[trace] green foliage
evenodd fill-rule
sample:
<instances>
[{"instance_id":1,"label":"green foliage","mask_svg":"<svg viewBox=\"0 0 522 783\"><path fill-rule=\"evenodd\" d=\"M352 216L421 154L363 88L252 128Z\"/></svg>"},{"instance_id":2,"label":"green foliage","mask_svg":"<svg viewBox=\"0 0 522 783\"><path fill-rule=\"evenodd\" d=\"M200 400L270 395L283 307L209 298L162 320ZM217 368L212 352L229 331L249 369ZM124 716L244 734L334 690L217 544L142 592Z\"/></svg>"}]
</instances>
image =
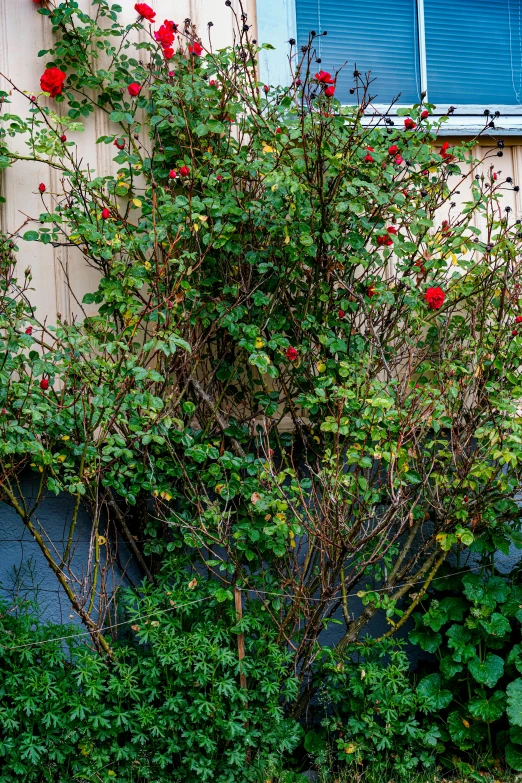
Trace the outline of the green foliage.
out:
<instances>
[{"instance_id":1,"label":"green foliage","mask_svg":"<svg viewBox=\"0 0 522 783\"><path fill-rule=\"evenodd\" d=\"M296 681L288 675L289 657L276 642L261 613L252 610L240 625L229 603L217 603L205 582L190 590L187 575L180 571L163 579L159 590L148 590L141 600L129 595L127 637L115 645L113 663L107 663L75 636L76 629L69 629L70 640L63 646L64 626L38 626L29 612L13 613L3 606L0 622L0 783L12 783L16 780L61 783L80 780L92 781L218 781L224 783L255 779L256 767L270 765L294 749L299 737L299 726L283 716L283 701L295 698ZM245 633L245 657L239 665L237 640L240 629ZM246 688L240 685L240 672L246 676ZM249 753L252 763L251 772L245 766Z\"/></svg>"},{"instance_id":2,"label":"green foliage","mask_svg":"<svg viewBox=\"0 0 522 783\"><path fill-rule=\"evenodd\" d=\"M423 692L427 681L437 677L448 698L438 703L444 735L461 750L474 750L479 742L489 746L490 752L494 751L493 738L497 739L499 749L505 750L507 763L517 771L520 767L518 756L522 750L517 747L522 743L522 679L519 675L522 671L521 647L519 643L522 615L522 591L516 581L495 574L490 568L480 567L480 571L443 579L436 583L437 590L422 605L423 611L414 615L416 625L409 638L426 651L437 654L439 673L430 674L419 682L417 690Z\"/></svg>"},{"instance_id":3,"label":"green foliage","mask_svg":"<svg viewBox=\"0 0 522 783\"><path fill-rule=\"evenodd\" d=\"M387 773L406 778L417 769L434 770L436 754L443 749L441 742L441 731L432 715L447 706L452 697L442 686L440 675L434 674L426 677L416 689L409 675L409 663L401 643L391 640L375 644L369 640L365 644L347 652L346 656L339 660L332 656L326 657L318 675L321 680L320 696L324 709L321 735L311 731L305 738L305 749L318 759L319 765L327 763L329 746L336 747L337 767L341 774L346 763L352 767L352 775L362 763L378 773Z\"/></svg>"},{"instance_id":4,"label":"green foliage","mask_svg":"<svg viewBox=\"0 0 522 783\"><path fill-rule=\"evenodd\" d=\"M399 109L394 125L379 115L368 121L370 79L356 75L358 104L341 107L314 75L314 41L292 56L296 81L284 87L261 85L256 70L259 50L239 15L235 46L196 55L197 32L186 19L168 59L145 24L122 25L118 6L96 0L89 14L71 0L39 8L55 35L52 48L39 54L66 74L60 115L37 95L24 117L9 113L9 94L1 94L0 168L30 161L55 170L56 193L40 188L42 209L0 240L0 496L40 548L102 659L75 650L72 672L88 661L98 684L88 715L95 716L101 695L115 711L112 695L127 663L137 674L132 729L119 725L116 711L105 728L94 716L88 761L105 770L114 757L128 777L135 761L197 779L232 780L250 748L267 755L284 750L282 715L302 718L321 687L319 660L326 660L328 684L339 678L339 700L330 685L323 690L344 730L327 717L341 758L366 759L379 752L400 771L428 762L447 735L460 749L474 746L507 708L512 747L518 745L518 686L506 669L519 667L519 648L502 657L518 619L515 588L498 577L466 576L449 595L417 612L412 640L440 658L440 668L412 688L403 654L393 646L365 646L356 665L347 656L378 612L387 620L384 642L407 622L448 557L470 551L484 555L520 542L518 504L522 439L518 282L522 233L501 201L506 184L486 162L473 158L473 142L440 147L437 135L446 118L435 119L431 103ZM120 599L109 591L122 537L144 579L132 600L149 611L161 607L164 565L204 575L211 609L197 609L193 627L175 623L176 639L138 623L137 641L127 646L103 633ZM68 314L43 320L31 304L32 271L16 272L16 255L26 241L66 248L96 271L94 285ZM109 131L96 141L114 152L112 170L93 172L76 152L74 136L92 112L106 112ZM49 546L37 514L47 496L68 493L73 510L61 545ZM231 598L248 594L243 621L252 697L239 688ZM85 571L74 571L78 513L83 504L91 518L91 545ZM278 698L289 649L296 682ZM324 647L324 631L332 622L340 625L336 652ZM182 712L173 735L167 731L162 703ZM21 477L29 469L38 478L34 497L23 492ZM186 673L202 667L205 698ZM423 713L449 712L442 728ZM22 711L16 719L27 735L31 715ZM263 700L274 727L262 730ZM305 746L315 755L318 740L308 734ZM45 750L27 755L36 770ZM132 81L141 87L135 98L126 89ZM56 741L69 737L62 723ZM354 593L363 600L354 615Z\"/></svg>"}]
</instances>

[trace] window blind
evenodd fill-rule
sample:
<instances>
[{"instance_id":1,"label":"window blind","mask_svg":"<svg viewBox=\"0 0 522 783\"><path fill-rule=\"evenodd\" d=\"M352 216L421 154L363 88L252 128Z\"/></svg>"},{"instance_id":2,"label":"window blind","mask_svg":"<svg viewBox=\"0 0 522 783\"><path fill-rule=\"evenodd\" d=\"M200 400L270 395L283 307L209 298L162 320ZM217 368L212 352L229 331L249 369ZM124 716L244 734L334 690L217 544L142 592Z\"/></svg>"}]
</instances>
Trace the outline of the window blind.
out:
<instances>
[{"instance_id":1,"label":"window blind","mask_svg":"<svg viewBox=\"0 0 522 783\"><path fill-rule=\"evenodd\" d=\"M470 104L490 106L522 104L522 0L424 0L428 87L428 98L432 103L461 105Z\"/></svg>"},{"instance_id":2,"label":"window blind","mask_svg":"<svg viewBox=\"0 0 522 783\"><path fill-rule=\"evenodd\" d=\"M328 35L315 39L316 55L322 59L318 67L333 73L346 62L346 66L340 75L337 83L336 98L345 103L354 103L354 97L348 92L353 85L354 63L362 74L371 71L371 77L376 79L370 91L375 103L388 103L400 93L399 103L411 104L418 101L420 92L416 0L296 0L297 35L299 47L307 43L309 32L313 30L318 33L326 31Z\"/></svg>"}]
</instances>

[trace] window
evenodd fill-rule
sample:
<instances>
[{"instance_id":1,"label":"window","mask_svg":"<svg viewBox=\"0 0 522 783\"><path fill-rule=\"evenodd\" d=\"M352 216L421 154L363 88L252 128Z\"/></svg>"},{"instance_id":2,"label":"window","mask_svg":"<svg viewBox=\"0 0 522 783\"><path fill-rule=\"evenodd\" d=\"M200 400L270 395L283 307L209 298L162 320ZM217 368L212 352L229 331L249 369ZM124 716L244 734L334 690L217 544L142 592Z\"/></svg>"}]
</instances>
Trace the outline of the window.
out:
<instances>
[{"instance_id":1,"label":"window","mask_svg":"<svg viewBox=\"0 0 522 783\"><path fill-rule=\"evenodd\" d=\"M288 79L288 39L296 38L299 47L307 42L310 30L328 35L315 37L316 56L321 59L320 68L333 72L346 64L338 79L336 95L342 102L353 103L353 69L355 64L361 73L369 72L375 80L371 89L375 104L386 106L400 93L399 104L409 105L419 100L421 92L426 91L428 100L442 113L451 105L457 108L451 127L473 131L483 128L483 110L500 111L501 117L496 125L509 132L522 132L522 0L257 0L259 41L273 43L277 50L263 55L261 63L264 78L274 83Z\"/></svg>"}]
</instances>

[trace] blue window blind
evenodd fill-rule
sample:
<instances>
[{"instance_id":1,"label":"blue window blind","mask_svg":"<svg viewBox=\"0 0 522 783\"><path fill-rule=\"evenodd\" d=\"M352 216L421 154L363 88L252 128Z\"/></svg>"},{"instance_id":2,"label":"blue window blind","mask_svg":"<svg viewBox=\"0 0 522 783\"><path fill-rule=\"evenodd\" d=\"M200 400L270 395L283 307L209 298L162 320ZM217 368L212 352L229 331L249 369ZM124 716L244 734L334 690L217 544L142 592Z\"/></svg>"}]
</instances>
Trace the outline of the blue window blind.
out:
<instances>
[{"instance_id":1,"label":"blue window blind","mask_svg":"<svg viewBox=\"0 0 522 783\"><path fill-rule=\"evenodd\" d=\"M313 30L317 33L327 30L327 36L315 38L316 55L322 59L317 68L334 72L346 63L337 83L336 98L345 103L354 103L354 97L348 92L353 85L354 63L362 74L371 71L371 77L375 79L370 91L375 103L388 103L400 93L399 103L411 104L418 101L420 92L416 0L296 0L297 36L299 46L307 44L309 32Z\"/></svg>"},{"instance_id":2,"label":"blue window blind","mask_svg":"<svg viewBox=\"0 0 522 783\"><path fill-rule=\"evenodd\" d=\"M435 104L479 104L492 106L521 104L522 98L522 0L424 0L428 88L428 99Z\"/></svg>"}]
</instances>

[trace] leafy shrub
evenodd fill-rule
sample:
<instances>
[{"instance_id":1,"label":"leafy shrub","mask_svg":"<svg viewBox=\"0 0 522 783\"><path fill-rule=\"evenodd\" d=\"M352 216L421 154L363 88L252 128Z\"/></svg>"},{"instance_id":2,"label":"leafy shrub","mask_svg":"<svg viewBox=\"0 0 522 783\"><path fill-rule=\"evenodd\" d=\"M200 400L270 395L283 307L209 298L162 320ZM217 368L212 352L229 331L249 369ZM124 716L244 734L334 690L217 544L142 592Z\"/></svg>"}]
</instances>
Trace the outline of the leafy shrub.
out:
<instances>
[{"instance_id":1,"label":"leafy shrub","mask_svg":"<svg viewBox=\"0 0 522 783\"><path fill-rule=\"evenodd\" d=\"M437 656L439 670L422 678L417 689L423 693L432 691L444 725L444 736L460 750L474 750L482 744L493 752L493 742L506 753L506 762L516 770L522 770L522 664L522 647L519 642L522 617L522 587L506 577L500 576L486 566L479 571L470 572L434 583L435 591L422 606L424 611L414 614L416 627L410 634L410 639L424 650Z\"/></svg>"},{"instance_id":2,"label":"leafy shrub","mask_svg":"<svg viewBox=\"0 0 522 783\"><path fill-rule=\"evenodd\" d=\"M336 749L337 763L340 774L347 763L355 771L363 764L376 773L406 776L415 770L434 771L436 752L441 750L441 731L431 713L441 709L430 688L415 688L409 673L409 662L401 642L389 639L376 644L369 640L365 644L351 651L342 660L326 659L321 670L319 698L324 708L321 733L309 732L305 738L305 748L317 758L321 765L328 761L331 746Z\"/></svg>"},{"instance_id":3,"label":"leafy shrub","mask_svg":"<svg viewBox=\"0 0 522 783\"><path fill-rule=\"evenodd\" d=\"M92 15L68 1L40 8L56 36L42 81L53 97L28 96L28 117L9 113L9 94L3 93L0 167L28 159L56 170L51 199L49 182L34 183L42 199L41 214L31 218L21 241L72 247L100 274L96 289L85 294L77 318L42 319L31 304L31 271L16 276L16 228L1 243L0 498L17 512L21 524L36 541L104 661L117 660L118 643L104 631L116 600L107 588L122 536L145 580L136 601L157 589L163 564L171 558L208 578L208 588L227 616L238 589L251 598L244 622L262 622L284 660L290 649L300 694L284 708L296 718L304 716L317 690L316 666L327 625L341 622L337 658L364 634L372 617L383 611L389 623L386 639L407 622L449 554L490 537L503 541L515 535L522 441L519 320L520 230L501 198L508 183L494 169L494 151L476 162L471 142L453 146L436 138L446 118L433 119L433 105L423 103L368 121L369 80L356 75L358 104L344 108L335 100L335 87L316 69L313 40L301 51L290 50L296 78L286 87L262 85L255 70L258 50L241 15L234 47L207 52L188 19L179 30L167 19L154 35L141 16L127 28L118 19L118 7L96 0ZM115 173L94 172L76 154L74 136L82 119L96 110L108 113L109 131L97 141L114 151ZM47 495L68 492L74 509L62 546L50 547L37 515ZM77 574L73 558L80 504L92 515L91 548L85 572ZM21 490L21 475L30 468L39 480L34 500ZM400 719L391 732L398 737L409 708L387 694ZM226 655L235 640L217 625L215 631ZM416 727L414 740L421 748L433 734ZM26 156L11 147L11 136L28 143ZM384 687L379 664L369 690ZM355 592L361 593L363 608L351 604ZM230 764L245 756L246 739Z\"/></svg>"},{"instance_id":4,"label":"leafy shrub","mask_svg":"<svg viewBox=\"0 0 522 783\"><path fill-rule=\"evenodd\" d=\"M72 628L67 648L63 645L64 626L36 626L29 611L15 617L3 606L0 622L0 782L12 783L16 780L61 783L76 781L209 781L224 783L255 779L256 770L277 761L295 747L299 738L299 726L283 715L283 699L294 699L296 683L288 674L289 653L284 653L260 616L251 611L239 624L228 603L218 603L204 583L189 590L186 576L178 572L176 579L164 578L160 590L149 591L140 601L130 596L128 610L137 640L115 644L113 662L109 663L79 641ZM245 657L241 665L238 661L237 640L239 632L245 633ZM244 687L239 674L245 675Z\"/></svg>"}]
</instances>

